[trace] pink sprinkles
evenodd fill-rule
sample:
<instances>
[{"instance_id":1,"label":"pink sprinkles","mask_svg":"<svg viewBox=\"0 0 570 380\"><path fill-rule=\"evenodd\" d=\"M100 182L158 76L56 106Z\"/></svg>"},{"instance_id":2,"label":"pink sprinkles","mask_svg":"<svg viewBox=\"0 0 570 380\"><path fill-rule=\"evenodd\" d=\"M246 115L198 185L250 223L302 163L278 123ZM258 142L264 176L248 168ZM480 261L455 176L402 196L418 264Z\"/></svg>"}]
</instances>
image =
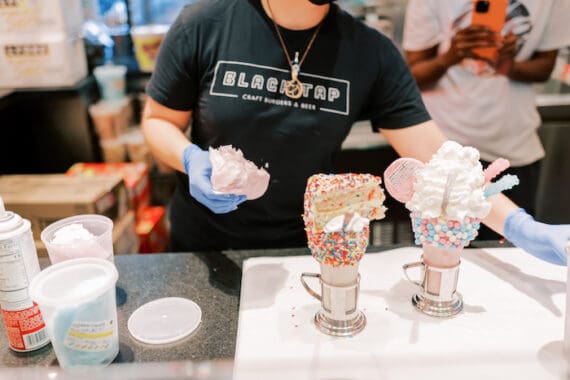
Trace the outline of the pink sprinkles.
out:
<instances>
[{"instance_id":1,"label":"pink sprinkles","mask_svg":"<svg viewBox=\"0 0 570 380\"><path fill-rule=\"evenodd\" d=\"M471 241L478 235L478 230L480 227L480 219L476 218L466 218L464 222L449 220L440 217L436 218L423 219L416 213L411 214L412 227L414 232L415 244L420 245L427 244L436 246L440 248L462 248L468 246Z\"/></svg>"}]
</instances>

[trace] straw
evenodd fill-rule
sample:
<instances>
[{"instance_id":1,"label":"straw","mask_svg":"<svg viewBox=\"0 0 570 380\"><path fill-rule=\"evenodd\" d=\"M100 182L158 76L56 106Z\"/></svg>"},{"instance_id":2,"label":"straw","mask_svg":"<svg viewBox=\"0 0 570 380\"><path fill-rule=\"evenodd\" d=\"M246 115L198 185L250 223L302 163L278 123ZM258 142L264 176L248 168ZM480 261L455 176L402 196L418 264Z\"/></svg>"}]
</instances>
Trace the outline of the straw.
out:
<instances>
[{"instance_id":1,"label":"straw","mask_svg":"<svg viewBox=\"0 0 570 380\"><path fill-rule=\"evenodd\" d=\"M494 161L484 170L485 182L487 184L510 166L510 162L506 159L502 158L499 158Z\"/></svg>"},{"instance_id":2,"label":"straw","mask_svg":"<svg viewBox=\"0 0 570 380\"><path fill-rule=\"evenodd\" d=\"M519 180L517 176L513 175L507 174L494 183L490 183L489 185L485 187L484 194L485 198L488 198L492 196L500 193L503 191L508 190L519 184Z\"/></svg>"},{"instance_id":3,"label":"straw","mask_svg":"<svg viewBox=\"0 0 570 380\"><path fill-rule=\"evenodd\" d=\"M442 208L442 215L444 215L446 209L449 202L449 198L451 191L452 188L456 180L457 176L457 172L453 172L453 173L448 174L443 196L441 210Z\"/></svg>"}]
</instances>

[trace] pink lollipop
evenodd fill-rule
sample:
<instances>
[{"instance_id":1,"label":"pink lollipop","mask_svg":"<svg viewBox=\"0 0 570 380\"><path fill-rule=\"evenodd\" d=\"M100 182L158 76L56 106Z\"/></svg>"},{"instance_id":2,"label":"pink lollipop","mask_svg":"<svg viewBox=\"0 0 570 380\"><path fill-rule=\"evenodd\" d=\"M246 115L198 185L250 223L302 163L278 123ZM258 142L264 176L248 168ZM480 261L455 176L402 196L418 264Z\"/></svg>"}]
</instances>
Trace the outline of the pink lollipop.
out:
<instances>
[{"instance_id":1,"label":"pink lollipop","mask_svg":"<svg viewBox=\"0 0 570 380\"><path fill-rule=\"evenodd\" d=\"M485 181L485 183L488 183L498 175L505 170L510 166L510 162L506 159L502 158L498 158L490 164L489 165L484 171Z\"/></svg>"},{"instance_id":2,"label":"pink lollipop","mask_svg":"<svg viewBox=\"0 0 570 380\"><path fill-rule=\"evenodd\" d=\"M416 171L422 168L424 164L420 161L412 158L400 158L392 162L384 172L384 182L386 189L393 198L403 203L404 203L410 200L414 192L413 185Z\"/></svg>"}]
</instances>

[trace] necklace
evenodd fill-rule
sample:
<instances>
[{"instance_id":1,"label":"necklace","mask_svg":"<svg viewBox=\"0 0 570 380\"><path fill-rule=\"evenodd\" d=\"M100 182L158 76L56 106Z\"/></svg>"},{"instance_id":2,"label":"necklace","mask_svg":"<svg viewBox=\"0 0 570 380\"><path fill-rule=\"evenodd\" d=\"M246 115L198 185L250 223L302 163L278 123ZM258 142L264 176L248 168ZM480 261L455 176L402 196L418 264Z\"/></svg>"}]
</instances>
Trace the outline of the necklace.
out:
<instances>
[{"instance_id":1,"label":"necklace","mask_svg":"<svg viewBox=\"0 0 570 380\"><path fill-rule=\"evenodd\" d=\"M299 52L295 52L294 60L292 60L289 54L285 43L278 26L274 20L273 14L269 0L267 0L267 5L270 17L272 21L282 48L289 65L291 68L291 80L287 81L285 85L285 95L292 99L299 99L303 93L303 84L298 78L301 66L314 42L323 22L323 20L319 23L310 39L300 60L299 59Z\"/></svg>"}]
</instances>

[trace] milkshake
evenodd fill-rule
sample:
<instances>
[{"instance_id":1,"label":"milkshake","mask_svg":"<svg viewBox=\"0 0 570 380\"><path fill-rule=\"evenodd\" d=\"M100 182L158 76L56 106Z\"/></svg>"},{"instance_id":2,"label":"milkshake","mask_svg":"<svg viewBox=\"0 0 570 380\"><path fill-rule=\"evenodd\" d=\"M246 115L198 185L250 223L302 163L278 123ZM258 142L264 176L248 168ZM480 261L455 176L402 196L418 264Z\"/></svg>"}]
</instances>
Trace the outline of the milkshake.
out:
<instances>
[{"instance_id":1,"label":"milkshake","mask_svg":"<svg viewBox=\"0 0 570 380\"><path fill-rule=\"evenodd\" d=\"M312 255L320 263L320 273L302 273L301 282L310 294L321 302L321 308L315 315L314 321L317 328L326 334L336 336L351 336L359 332L365 327L366 319L363 312L358 309L359 281L359 263L365 253L369 240L370 229L369 224L370 220L383 218L385 209L382 205L385 195L380 187L381 179L373 175L348 173L336 175L317 174L309 178L304 199L304 219L309 247ZM320 294L311 289L305 280L308 276L320 279L321 290Z\"/></svg>"},{"instance_id":2,"label":"milkshake","mask_svg":"<svg viewBox=\"0 0 570 380\"><path fill-rule=\"evenodd\" d=\"M385 175L386 186L394 198L404 203L409 210L416 245L422 245L422 258L423 276L421 293L413 296L413 303L420 311L437 316L450 316L459 312L463 306L461 300L455 292L459 270L461 252L477 236L481 221L487 216L491 209L490 197L517 184L519 179L508 175L495 182L490 181L508 167L508 161L500 158L484 170L479 160L479 153L475 148L462 146L454 141L446 141L427 164L411 159L399 159L387 168ZM404 266L405 271L413 266L420 266L415 263Z\"/></svg>"}]
</instances>

